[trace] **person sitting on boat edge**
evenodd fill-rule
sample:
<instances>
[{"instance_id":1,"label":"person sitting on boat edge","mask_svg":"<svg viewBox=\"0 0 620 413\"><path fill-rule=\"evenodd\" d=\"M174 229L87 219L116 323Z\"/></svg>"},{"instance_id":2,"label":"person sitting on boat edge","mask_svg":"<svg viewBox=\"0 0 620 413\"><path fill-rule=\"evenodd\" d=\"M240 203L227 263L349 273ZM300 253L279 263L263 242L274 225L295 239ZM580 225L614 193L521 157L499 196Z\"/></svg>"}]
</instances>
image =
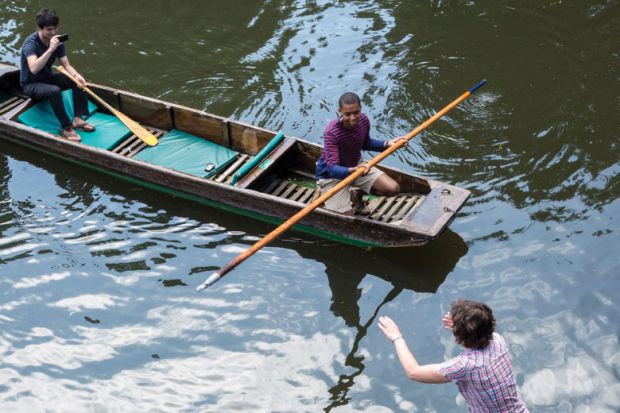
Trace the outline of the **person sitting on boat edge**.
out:
<instances>
[{"instance_id":1,"label":"person sitting on boat edge","mask_svg":"<svg viewBox=\"0 0 620 413\"><path fill-rule=\"evenodd\" d=\"M380 317L378 325L388 339L393 343L399 360L409 379L425 383L440 383L455 382L461 394L467 402L470 412L482 413L491 412L528 413L528 409L518 393L508 346L502 336L495 332L495 318L490 307L483 303L461 299L452 303L450 311L443 318L444 327L452 332L457 343L465 347L465 351L451 359L439 364L419 365L409 348L396 323L386 316Z\"/></svg>"},{"instance_id":2,"label":"person sitting on boat edge","mask_svg":"<svg viewBox=\"0 0 620 413\"><path fill-rule=\"evenodd\" d=\"M393 196L400 192L400 185L386 174L374 167L369 169L362 159L362 150L381 152L395 143L399 138L386 141L370 138L370 122L366 114L361 111L361 100L355 93L346 92L339 99L338 118L329 122L323 133L324 147L316 168L317 183L322 194L327 192L345 178L359 168L365 168L365 173L325 202L325 208L349 215L358 214L367 215L369 211L362 199L363 193L372 193L384 196Z\"/></svg>"},{"instance_id":3,"label":"person sitting on boat edge","mask_svg":"<svg viewBox=\"0 0 620 413\"><path fill-rule=\"evenodd\" d=\"M80 142L80 138L73 128L90 133L95 130L94 126L86 122L81 118L88 113L86 93L65 75L53 72L52 66L57 58L66 71L77 79L83 85L87 82L70 64L65 49L64 43L60 42L58 32L59 19L54 9L41 9L36 16L37 30L26 38L21 48L20 73L20 83L25 94L37 101L49 99L52 108L61 125L60 135L72 141ZM74 109L74 116L72 120L67 116L60 91L72 88Z\"/></svg>"}]
</instances>

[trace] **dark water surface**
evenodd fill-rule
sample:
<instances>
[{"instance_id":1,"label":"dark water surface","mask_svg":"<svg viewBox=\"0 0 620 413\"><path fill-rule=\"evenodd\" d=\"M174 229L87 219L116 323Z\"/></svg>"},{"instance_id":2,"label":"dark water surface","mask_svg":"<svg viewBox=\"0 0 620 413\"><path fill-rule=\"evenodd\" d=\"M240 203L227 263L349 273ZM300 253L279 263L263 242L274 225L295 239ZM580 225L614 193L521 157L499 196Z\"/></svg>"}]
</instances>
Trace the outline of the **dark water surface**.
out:
<instances>
[{"instance_id":1,"label":"dark water surface","mask_svg":"<svg viewBox=\"0 0 620 413\"><path fill-rule=\"evenodd\" d=\"M112 1L100 2L62 1L54 5L61 16L61 30L72 34L67 46L72 63L91 81L179 103L319 142L322 128L334 115L336 98L347 89L359 92L377 138L403 135L482 78L489 84L385 164L471 189L474 194L449 231L431 245L420 248L366 251L289 232L204 293L193 290L205 277L274 227L160 194L0 141L0 405L5 412L126 411L283 411L446 412L467 410L453 385L419 385L406 379L389 343L375 326L378 313L392 316L399 323L420 362L437 362L459 351L439 321L453 299L460 297L486 301L495 309L499 330L510 342L518 385L532 412L617 412L620 408L619 293L619 111L620 7L617 0L490 2L466 1ZM16 64L23 39L34 30L33 18L42 1L0 1L0 61Z\"/></svg>"}]
</instances>

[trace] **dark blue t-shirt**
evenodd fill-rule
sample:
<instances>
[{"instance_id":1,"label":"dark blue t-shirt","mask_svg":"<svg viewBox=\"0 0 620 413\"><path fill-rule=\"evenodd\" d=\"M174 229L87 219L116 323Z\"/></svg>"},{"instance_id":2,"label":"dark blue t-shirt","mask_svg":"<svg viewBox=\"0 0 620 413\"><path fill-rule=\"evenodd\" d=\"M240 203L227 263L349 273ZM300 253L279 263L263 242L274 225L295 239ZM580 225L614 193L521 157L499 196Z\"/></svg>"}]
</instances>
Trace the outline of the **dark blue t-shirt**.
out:
<instances>
[{"instance_id":1,"label":"dark blue t-shirt","mask_svg":"<svg viewBox=\"0 0 620 413\"><path fill-rule=\"evenodd\" d=\"M49 59L44 67L36 74L31 73L27 61L27 57L33 55L40 57L49 48L40 39L37 32L35 32L27 37L24 42L21 51L21 59L20 82L22 86L29 83L38 82L43 82L53 76L52 67L56 59L66 56L64 44L60 44Z\"/></svg>"}]
</instances>

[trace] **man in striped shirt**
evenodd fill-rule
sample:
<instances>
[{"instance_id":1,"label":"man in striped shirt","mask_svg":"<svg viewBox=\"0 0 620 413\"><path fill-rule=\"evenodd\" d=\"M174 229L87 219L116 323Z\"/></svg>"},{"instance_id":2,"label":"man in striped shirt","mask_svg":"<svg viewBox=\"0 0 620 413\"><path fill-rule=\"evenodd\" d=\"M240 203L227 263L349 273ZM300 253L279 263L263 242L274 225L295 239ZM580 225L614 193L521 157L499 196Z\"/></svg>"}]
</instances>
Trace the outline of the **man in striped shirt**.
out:
<instances>
[{"instance_id":1,"label":"man in striped shirt","mask_svg":"<svg viewBox=\"0 0 620 413\"><path fill-rule=\"evenodd\" d=\"M325 202L325 208L350 215L357 213L362 214L368 214L368 210L362 200L363 194L372 192L378 195L391 196L398 194L400 190L399 184L387 175L374 167L369 169L363 161L361 151L366 150L380 152L394 144L397 139L386 141L377 140L370 137L370 123L368 117L361 110L361 103L359 97L350 91L340 97L339 101L338 118L333 120L328 124L323 133L324 147L323 152L317 164L317 181L322 194L327 192L342 180L359 168L364 168L365 173L354 181L351 185L344 188Z\"/></svg>"},{"instance_id":2,"label":"man in striped shirt","mask_svg":"<svg viewBox=\"0 0 620 413\"><path fill-rule=\"evenodd\" d=\"M445 327L453 332L456 341L466 350L456 357L439 364L419 365L406 343L397 325L388 317L382 316L379 321L379 327L393 343L400 362L408 377L413 380L428 383L438 383L455 382L466 402L471 413L490 413L494 412L527 413L528 409L518 394L508 347L503 338L495 332L495 319L490 308L486 304L467 300L457 300L452 305L449 313L444 316L443 321Z\"/></svg>"}]
</instances>

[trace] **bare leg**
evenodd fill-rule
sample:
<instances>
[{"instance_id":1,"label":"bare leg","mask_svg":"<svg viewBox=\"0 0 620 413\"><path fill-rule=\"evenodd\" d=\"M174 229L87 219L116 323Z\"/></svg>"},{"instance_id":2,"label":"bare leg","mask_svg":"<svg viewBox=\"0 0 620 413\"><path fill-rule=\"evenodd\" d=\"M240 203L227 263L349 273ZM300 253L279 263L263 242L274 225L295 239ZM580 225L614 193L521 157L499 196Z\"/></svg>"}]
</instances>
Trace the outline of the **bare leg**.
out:
<instances>
[{"instance_id":1,"label":"bare leg","mask_svg":"<svg viewBox=\"0 0 620 413\"><path fill-rule=\"evenodd\" d=\"M397 195L400 191L400 187L398 183L386 174L385 173L380 175L378 179L375 182L372 187L372 191L378 195L383 196L392 196Z\"/></svg>"}]
</instances>

